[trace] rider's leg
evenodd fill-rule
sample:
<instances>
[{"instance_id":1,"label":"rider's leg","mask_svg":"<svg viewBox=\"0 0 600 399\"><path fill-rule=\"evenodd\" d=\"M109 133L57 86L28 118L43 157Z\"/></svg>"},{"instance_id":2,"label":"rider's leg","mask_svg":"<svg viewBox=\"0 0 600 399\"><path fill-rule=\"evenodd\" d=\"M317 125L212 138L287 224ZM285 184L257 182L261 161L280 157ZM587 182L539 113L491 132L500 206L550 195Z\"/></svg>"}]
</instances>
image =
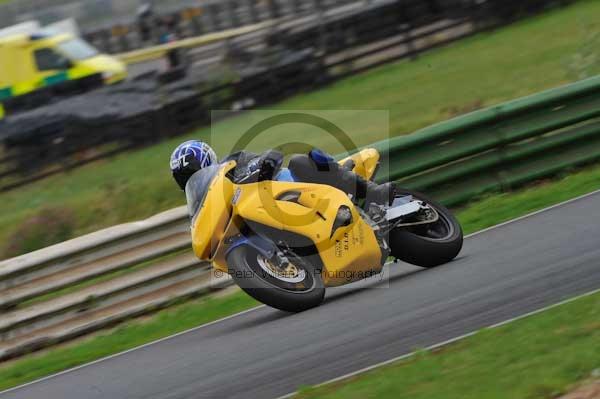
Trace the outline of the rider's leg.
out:
<instances>
[{"instance_id":1,"label":"rider's leg","mask_svg":"<svg viewBox=\"0 0 600 399\"><path fill-rule=\"evenodd\" d=\"M392 183L378 184L365 179L359 175L349 171L344 172L347 173L351 173L356 181L357 188L356 197L360 200L365 200L365 204L374 203L382 205L388 205L393 202L394 194L394 187Z\"/></svg>"},{"instance_id":2,"label":"rider's leg","mask_svg":"<svg viewBox=\"0 0 600 399\"><path fill-rule=\"evenodd\" d=\"M341 166L331 159L316 159L308 155L296 155L291 158L288 167L295 177L303 181L330 185L350 194L358 201L365 200L366 204L373 202L379 204L389 204L394 197L393 186L389 183L380 185L365 179Z\"/></svg>"}]
</instances>

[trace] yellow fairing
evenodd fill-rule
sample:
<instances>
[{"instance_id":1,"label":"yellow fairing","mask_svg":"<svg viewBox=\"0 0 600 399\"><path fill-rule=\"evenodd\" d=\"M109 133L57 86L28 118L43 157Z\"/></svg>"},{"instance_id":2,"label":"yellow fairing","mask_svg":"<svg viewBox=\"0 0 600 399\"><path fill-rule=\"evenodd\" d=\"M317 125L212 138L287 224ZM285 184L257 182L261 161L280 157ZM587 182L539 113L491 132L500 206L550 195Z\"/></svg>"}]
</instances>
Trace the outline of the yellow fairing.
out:
<instances>
[{"instance_id":1,"label":"yellow fairing","mask_svg":"<svg viewBox=\"0 0 600 399\"><path fill-rule=\"evenodd\" d=\"M308 238L315 244L324 266L323 277L325 285L330 286L342 285L365 277L365 271L381 271L381 251L373 231L363 220L347 196L341 191L326 185L270 181L236 186L239 196L232 212L245 220L256 222L273 228L298 234ZM348 226L338 228L332 233L333 224L340 205L345 205L351 210L353 223ZM298 203L287 201L274 200L286 192L300 192Z\"/></svg>"},{"instance_id":2,"label":"yellow fairing","mask_svg":"<svg viewBox=\"0 0 600 399\"><path fill-rule=\"evenodd\" d=\"M355 162L355 166L353 172L363 177L368 180L372 180L377 170L380 158L379 152L375 149L371 148L367 148L338 162L342 165L350 159L351 159Z\"/></svg>"},{"instance_id":3,"label":"yellow fairing","mask_svg":"<svg viewBox=\"0 0 600 399\"><path fill-rule=\"evenodd\" d=\"M223 165L212 181L203 202L192 223L192 243L195 254L201 259L212 261L214 267L223 271L228 271L226 255L231 238L238 235L240 226L251 222L269 227L277 231L290 232L307 238L315 245L323 264L322 278L326 286L337 286L367 277L371 271L378 272L382 269L382 253L374 233L370 226L364 221L346 194L330 186L306 183L269 181L238 185L231 182L225 175L237 164L233 161ZM346 206L350 211L352 218L349 225L332 229L341 206ZM362 162L364 169L368 174L373 163ZM294 200L281 199L283 195L292 193Z\"/></svg>"},{"instance_id":4,"label":"yellow fairing","mask_svg":"<svg viewBox=\"0 0 600 399\"><path fill-rule=\"evenodd\" d=\"M228 171L235 167L236 163L232 161L223 165L217 176L212 181L202 206L194 218L191 226L192 244L195 255L202 260L210 260L215 256L217 247L219 243L223 238L229 221L231 216L232 206L231 202L234 190L234 184L225 176Z\"/></svg>"}]
</instances>

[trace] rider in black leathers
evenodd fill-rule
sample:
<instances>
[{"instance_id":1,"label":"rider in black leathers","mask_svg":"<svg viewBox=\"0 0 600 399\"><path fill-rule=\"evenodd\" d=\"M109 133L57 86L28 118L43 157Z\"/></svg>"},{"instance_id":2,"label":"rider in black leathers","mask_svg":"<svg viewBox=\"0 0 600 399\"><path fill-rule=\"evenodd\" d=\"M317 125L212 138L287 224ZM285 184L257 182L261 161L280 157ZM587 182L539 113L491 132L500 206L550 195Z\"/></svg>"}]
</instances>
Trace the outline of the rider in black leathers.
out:
<instances>
[{"instance_id":1,"label":"rider in black leathers","mask_svg":"<svg viewBox=\"0 0 600 399\"><path fill-rule=\"evenodd\" d=\"M370 181L352 172L353 164L339 165L332 157L318 149L314 149L305 155L299 154L292 156L287 167L295 179L299 181L330 185L353 196L356 201L374 202L380 204L388 204L393 197L393 186L389 183L380 185ZM222 161L236 160L237 166L230 173L230 177L234 182L243 184L261 180L271 180L280 168L283 161L283 154L272 149L261 154L242 151L230 155Z\"/></svg>"},{"instance_id":2,"label":"rider in black leathers","mask_svg":"<svg viewBox=\"0 0 600 399\"><path fill-rule=\"evenodd\" d=\"M291 157L288 166L289 171L294 180L299 181L330 185L352 196L355 202L387 204L394 198L394 186L388 183L380 185L367 180L352 172L353 164L340 165L329 155L318 149L313 149L307 154L298 154ZM284 156L279 152L272 149L260 154L244 151L237 152L224 158L220 163L232 160L236 161L236 167L229 172L228 177L237 184L241 184L274 179L281 168ZM183 190L192 174L205 167L218 163L215 152L205 143L196 141L188 141L177 147L171 157L171 170L175 179Z\"/></svg>"}]
</instances>

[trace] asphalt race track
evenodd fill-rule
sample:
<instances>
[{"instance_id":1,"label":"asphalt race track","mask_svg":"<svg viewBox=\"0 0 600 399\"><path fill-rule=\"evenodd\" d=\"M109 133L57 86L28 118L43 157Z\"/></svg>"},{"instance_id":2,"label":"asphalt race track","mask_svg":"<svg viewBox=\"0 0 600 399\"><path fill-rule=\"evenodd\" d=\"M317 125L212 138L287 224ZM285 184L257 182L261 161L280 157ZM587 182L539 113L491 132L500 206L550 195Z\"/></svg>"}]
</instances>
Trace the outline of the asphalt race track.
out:
<instances>
[{"instance_id":1,"label":"asphalt race track","mask_svg":"<svg viewBox=\"0 0 600 399\"><path fill-rule=\"evenodd\" d=\"M424 270L404 265L391 265L389 282L378 280L330 291L324 306L299 314L288 314L265 307L69 372L0 395L1 399L105 399L247 398L273 398L292 392L302 385L316 384L409 352L418 347L425 347L540 308L574 296L600 288L600 193L583 198L468 238L461 256L455 262L434 270Z\"/></svg>"}]
</instances>

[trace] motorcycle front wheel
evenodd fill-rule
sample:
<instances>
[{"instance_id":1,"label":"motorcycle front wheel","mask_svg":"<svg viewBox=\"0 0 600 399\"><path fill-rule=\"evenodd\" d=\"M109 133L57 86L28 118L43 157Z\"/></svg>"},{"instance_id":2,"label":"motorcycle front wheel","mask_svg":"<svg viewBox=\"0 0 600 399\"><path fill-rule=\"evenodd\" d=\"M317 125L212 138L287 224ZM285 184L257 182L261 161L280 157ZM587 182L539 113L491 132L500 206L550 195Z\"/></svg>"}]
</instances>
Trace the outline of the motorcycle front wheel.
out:
<instances>
[{"instance_id":1,"label":"motorcycle front wheel","mask_svg":"<svg viewBox=\"0 0 600 399\"><path fill-rule=\"evenodd\" d=\"M309 263L300 258L290 256L290 264L283 270L279 269L268 259L252 247L244 245L232 250L227 257L227 261L232 277L236 284L252 297L269 306L288 312L300 312L320 305L324 299L325 289L321 276Z\"/></svg>"},{"instance_id":2,"label":"motorcycle front wheel","mask_svg":"<svg viewBox=\"0 0 600 399\"><path fill-rule=\"evenodd\" d=\"M463 243L463 234L461 226L455 217L446 207L418 192L405 189L396 189L398 195L410 195L434 208L439 213L439 219L434 223L408 227L400 227L393 230L389 234L389 242L392 256L405 262L422 267L431 268L450 262L460 253Z\"/></svg>"}]
</instances>

